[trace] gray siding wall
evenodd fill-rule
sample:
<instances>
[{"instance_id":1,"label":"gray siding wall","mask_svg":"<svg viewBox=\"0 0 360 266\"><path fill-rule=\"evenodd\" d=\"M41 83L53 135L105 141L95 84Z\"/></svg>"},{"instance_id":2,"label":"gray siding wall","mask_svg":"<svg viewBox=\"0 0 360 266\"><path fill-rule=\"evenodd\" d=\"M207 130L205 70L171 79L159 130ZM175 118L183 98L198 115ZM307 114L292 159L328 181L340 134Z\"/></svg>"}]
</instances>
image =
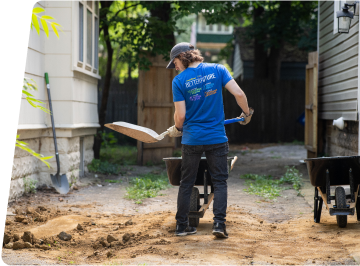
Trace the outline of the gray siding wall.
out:
<instances>
[{"instance_id":1,"label":"gray siding wall","mask_svg":"<svg viewBox=\"0 0 360 266\"><path fill-rule=\"evenodd\" d=\"M319 78L318 89L319 111L319 118L332 120L342 116L345 120L358 120L357 113L358 67L358 54L359 24L358 17L354 17L349 34L333 34L334 14L334 1L320 1L319 53Z\"/></svg>"}]
</instances>

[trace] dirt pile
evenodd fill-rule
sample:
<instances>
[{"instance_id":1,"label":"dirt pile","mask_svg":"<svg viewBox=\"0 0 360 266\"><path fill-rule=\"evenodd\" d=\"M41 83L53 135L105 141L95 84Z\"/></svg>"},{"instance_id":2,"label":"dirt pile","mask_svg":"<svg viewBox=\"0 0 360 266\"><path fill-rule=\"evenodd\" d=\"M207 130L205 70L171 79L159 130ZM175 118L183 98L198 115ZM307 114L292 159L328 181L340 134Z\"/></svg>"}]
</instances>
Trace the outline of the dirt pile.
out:
<instances>
[{"instance_id":1,"label":"dirt pile","mask_svg":"<svg viewBox=\"0 0 360 266\"><path fill-rule=\"evenodd\" d=\"M211 214L207 213L201 221L196 235L184 237L175 237L173 232L175 227L174 213L168 211L136 215L131 218L121 215L111 215L103 216L98 213L92 213L93 220L79 223L73 223L73 228L59 234L47 235L41 238L36 238L32 232L36 229L37 224L32 223L25 225L21 222L15 222L15 217L11 224L6 226L4 242L5 247L21 252L29 251L42 257L49 259L60 258L63 263L86 264L102 264L108 261L112 263L134 264L143 262L161 264L180 263L189 262L199 264L210 262L214 264L247 264L251 263L270 264L303 264L340 262L350 264L355 263L347 254L346 247L353 245L360 245L360 239L353 237L360 235L360 229L350 223L351 233L347 229L339 230L334 221L326 222L328 214L324 214L323 224L313 224L311 214L305 217L282 223L270 223L242 208L229 206L227 227L230 237L225 240L217 240L211 233L212 221ZM60 211L46 223L41 224L45 231L47 225L57 220L63 221L70 217L66 212ZM79 219L88 219L87 214L77 215ZM219 254L219 244L222 250Z\"/></svg>"}]
</instances>

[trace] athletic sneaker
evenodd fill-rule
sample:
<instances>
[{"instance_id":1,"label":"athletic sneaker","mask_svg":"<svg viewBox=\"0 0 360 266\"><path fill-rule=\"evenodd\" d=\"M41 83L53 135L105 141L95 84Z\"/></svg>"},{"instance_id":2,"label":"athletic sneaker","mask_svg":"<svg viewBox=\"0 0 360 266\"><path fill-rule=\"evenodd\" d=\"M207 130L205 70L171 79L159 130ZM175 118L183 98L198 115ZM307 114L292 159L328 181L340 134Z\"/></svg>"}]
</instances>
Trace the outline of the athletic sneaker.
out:
<instances>
[{"instance_id":1,"label":"athletic sneaker","mask_svg":"<svg viewBox=\"0 0 360 266\"><path fill-rule=\"evenodd\" d=\"M228 233L226 231L226 227L225 223L214 223L213 228L212 234L219 238L228 238Z\"/></svg>"},{"instance_id":2,"label":"athletic sneaker","mask_svg":"<svg viewBox=\"0 0 360 266\"><path fill-rule=\"evenodd\" d=\"M184 236L192 234L195 234L197 231L196 227L194 227L183 225L176 225L175 235L178 236Z\"/></svg>"}]
</instances>

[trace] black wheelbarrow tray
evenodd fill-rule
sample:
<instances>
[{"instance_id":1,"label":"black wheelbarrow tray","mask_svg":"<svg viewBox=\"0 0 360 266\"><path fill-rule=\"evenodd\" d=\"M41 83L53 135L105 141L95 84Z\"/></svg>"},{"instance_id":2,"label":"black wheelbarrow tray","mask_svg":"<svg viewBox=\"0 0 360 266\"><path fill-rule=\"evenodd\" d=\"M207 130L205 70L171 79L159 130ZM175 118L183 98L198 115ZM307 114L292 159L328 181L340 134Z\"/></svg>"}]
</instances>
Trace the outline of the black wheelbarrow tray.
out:
<instances>
[{"instance_id":1,"label":"black wheelbarrow tray","mask_svg":"<svg viewBox=\"0 0 360 266\"><path fill-rule=\"evenodd\" d=\"M346 227L347 223L347 215L354 215L356 209L357 219L360 222L360 204L358 199L359 195L360 174L360 156L345 156L341 157L328 157L309 159L305 159L310 179L311 185L315 187L314 206L314 223L320 223L322 205L325 201L326 207L331 216L336 216L338 227ZM345 190L343 186L350 187L349 193L345 193ZM334 195L331 194L330 187L335 187L335 191ZM331 203L335 200L335 204Z\"/></svg>"},{"instance_id":2,"label":"black wheelbarrow tray","mask_svg":"<svg viewBox=\"0 0 360 266\"><path fill-rule=\"evenodd\" d=\"M196 180L192 191L190 203L189 221L189 225L196 228L199 224L199 219L203 217L214 197L214 189L213 185L211 181L211 176L208 170L208 166L207 162L206 157L201 157L197 174ZM171 185L176 186L180 186L181 174L181 167L182 157L170 157L163 159L166 165L168 178ZM227 157L228 167L228 173L232 170L233 166L237 159L237 156L233 157ZM204 193L200 194L199 190L196 186L203 186ZM200 201L201 197L203 199L203 203L201 206ZM209 194L208 192L208 185L211 189Z\"/></svg>"}]
</instances>

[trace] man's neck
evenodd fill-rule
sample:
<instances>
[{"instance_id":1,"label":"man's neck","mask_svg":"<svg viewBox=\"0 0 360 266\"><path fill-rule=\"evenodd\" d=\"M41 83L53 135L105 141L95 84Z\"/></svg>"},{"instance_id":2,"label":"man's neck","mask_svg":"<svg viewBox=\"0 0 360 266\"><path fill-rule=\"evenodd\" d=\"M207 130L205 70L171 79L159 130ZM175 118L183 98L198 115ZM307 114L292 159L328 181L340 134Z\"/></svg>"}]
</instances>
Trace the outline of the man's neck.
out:
<instances>
[{"instance_id":1,"label":"man's neck","mask_svg":"<svg viewBox=\"0 0 360 266\"><path fill-rule=\"evenodd\" d=\"M195 61L197 62L194 62L190 63L188 67L191 68L195 68L202 62Z\"/></svg>"}]
</instances>

